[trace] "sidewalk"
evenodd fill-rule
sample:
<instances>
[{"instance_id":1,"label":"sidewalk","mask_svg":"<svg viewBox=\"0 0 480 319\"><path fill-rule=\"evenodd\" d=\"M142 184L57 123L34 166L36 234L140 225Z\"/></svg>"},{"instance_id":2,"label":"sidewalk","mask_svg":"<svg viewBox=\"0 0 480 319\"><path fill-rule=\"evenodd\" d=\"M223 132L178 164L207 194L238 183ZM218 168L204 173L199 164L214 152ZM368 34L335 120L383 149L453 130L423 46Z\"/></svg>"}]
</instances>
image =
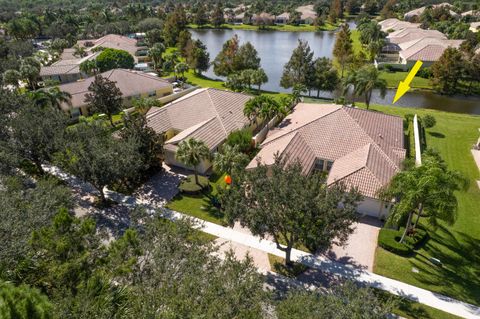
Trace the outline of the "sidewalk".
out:
<instances>
[{"instance_id":1,"label":"sidewalk","mask_svg":"<svg viewBox=\"0 0 480 319\"><path fill-rule=\"evenodd\" d=\"M333 261L323 256L315 255L292 248L291 256L292 260L318 270L339 276L343 278L357 281L365 284L391 293L464 318L480 318L480 307L459 301L452 298L385 277L348 265ZM284 252L276 248L276 244L269 240L262 240L252 235L229 228L188 216L198 223L198 228L207 233L232 242L238 243L251 248L281 257L284 257ZM124 195L109 191L106 191L106 196L124 205L133 206L139 205L145 207L150 213L157 213L158 210L162 210L162 216L171 220L176 220L186 217L186 215L161 207L154 207L146 200ZM64 180L73 186L92 191L91 186L82 182L77 178L60 171L58 168L45 165L45 170L50 173Z\"/></svg>"}]
</instances>

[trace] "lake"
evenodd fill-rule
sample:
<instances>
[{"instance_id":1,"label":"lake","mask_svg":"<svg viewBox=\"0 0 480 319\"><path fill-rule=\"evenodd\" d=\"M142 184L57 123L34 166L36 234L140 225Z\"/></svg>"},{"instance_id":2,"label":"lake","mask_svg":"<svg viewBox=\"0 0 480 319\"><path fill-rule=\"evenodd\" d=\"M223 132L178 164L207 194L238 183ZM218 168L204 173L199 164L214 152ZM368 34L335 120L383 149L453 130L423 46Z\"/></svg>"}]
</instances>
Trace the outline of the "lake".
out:
<instances>
[{"instance_id":1,"label":"lake","mask_svg":"<svg viewBox=\"0 0 480 319\"><path fill-rule=\"evenodd\" d=\"M261 89L272 91L285 92L290 92L279 85L284 64L288 62L293 50L297 47L298 39L307 40L316 57L327 57L332 58L332 53L335 40L335 31L311 32L256 31L220 29L206 29L202 30L190 30L193 38L201 40L207 47L212 61L222 49L223 43L229 39L236 33L239 37L241 44L250 41L256 49L261 60L261 65L270 79ZM480 114L480 97L465 97L461 96L451 97L443 96L430 92L420 91L422 92L408 92L394 105L399 106L406 106L420 108L426 108L463 113ZM373 95L371 103L390 105L396 90L388 90L386 97L382 99L376 91ZM213 66L204 75L216 79L220 78L213 73ZM320 96L328 98L332 97L330 93L324 91ZM355 27L352 22L350 27Z\"/></svg>"}]
</instances>

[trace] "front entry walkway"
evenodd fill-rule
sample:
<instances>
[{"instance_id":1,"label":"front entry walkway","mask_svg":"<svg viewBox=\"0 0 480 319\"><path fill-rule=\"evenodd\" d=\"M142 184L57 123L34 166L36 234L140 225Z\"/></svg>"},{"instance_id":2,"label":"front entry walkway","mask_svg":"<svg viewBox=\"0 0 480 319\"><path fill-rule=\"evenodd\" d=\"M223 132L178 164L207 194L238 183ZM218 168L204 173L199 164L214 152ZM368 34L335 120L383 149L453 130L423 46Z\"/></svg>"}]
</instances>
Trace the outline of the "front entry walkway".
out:
<instances>
[{"instance_id":1,"label":"front entry walkway","mask_svg":"<svg viewBox=\"0 0 480 319\"><path fill-rule=\"evenodd\" d=\"M298 262L325 273L356 281L426 305L464 318L480 318L480 307L470 304L408 284L375 274L355 266L343 264L320 255L316 255L295 249L292 249L291 257L293 261ZM273 241L256 237L245 232L240 232L233 229L195 218L190 218L198 223L197 227L204 232L235 243L284 258L284 252L278 249ZM173 220L190 217L160 206L152 205L147 200L108 191L106 196L125 206L142 206L149 212L153 214L161 213L163 217ZM71 176L52 166L44 165L45 171L62 179L72 186L92 191L92 187L88 184L81 182L78 178Z\"/></svg>"}]
</instances>

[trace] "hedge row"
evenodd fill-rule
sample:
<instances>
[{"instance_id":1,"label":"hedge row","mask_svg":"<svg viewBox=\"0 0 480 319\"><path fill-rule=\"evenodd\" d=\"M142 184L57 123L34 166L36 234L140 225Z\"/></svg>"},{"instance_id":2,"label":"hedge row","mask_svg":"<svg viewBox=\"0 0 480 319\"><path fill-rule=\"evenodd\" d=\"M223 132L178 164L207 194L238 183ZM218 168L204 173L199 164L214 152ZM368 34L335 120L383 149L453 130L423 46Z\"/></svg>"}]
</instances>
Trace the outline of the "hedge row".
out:
<instances>
[{"instance_id":1,"label":"hedge row","mask_svg":"<svg viewBox=\"0 0 480 319\"><path fill-rule=\"evenodd\" d=\"M412 234L407 235L403 244L399 242L404 231L404 227L397 230L385 228L381 229L379 233L378 242L379 246L386 250L401 256L408 256L412 254L414 249L416 249L427 239L428 233L424 229L417 227Z\"/></svg>"}]
</instances>

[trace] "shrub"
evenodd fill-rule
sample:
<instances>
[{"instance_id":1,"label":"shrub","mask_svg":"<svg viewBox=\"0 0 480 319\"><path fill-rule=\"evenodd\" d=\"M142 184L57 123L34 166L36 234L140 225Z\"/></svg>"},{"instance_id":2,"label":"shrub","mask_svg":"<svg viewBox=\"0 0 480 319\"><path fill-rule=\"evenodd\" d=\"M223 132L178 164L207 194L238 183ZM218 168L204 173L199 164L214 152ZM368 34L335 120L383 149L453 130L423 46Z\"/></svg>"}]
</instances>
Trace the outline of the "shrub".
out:
<instances>
[{"instance_id":1,"label":"shrub","mask_svg":"<svg viewBox=\"0 0 480 319\"><path fill-rule=\"evenodd\" d=\"M427 128L431 128L435 126L436 124L436 120L434 116L430 115L424 115L421 120L423 125L423 127Z\"/></svg>"},{"instance_id":2,"label":"shrub","mask_svg":"<svg viewBox=\"0 0 480 319\"><path fill-rule=\"evenodd\" d=\"M239 151L246 154L250 154L253 150L254 148L252 142L252 132L247 129L242 129L244 130L237 130L230 133L227 138L226 143L228 145L232 146L238 145Z\"/></svg>"},{"instance_id":3,"label":"shrub","mask_svg":"<svg viewBox=\"0 0 480 319\"><path fill-rule=\"evenodd\" d=\"M195 181L195 177L194 175L190 175L180 183L179 188L182 193L192 194L196 194L209 187L209 182L208 178L200 175L198 177L199 182L198 185Z\"/></svg>"},{"instance_id":4,"label":"shrub","mask_svg":"<svg viewBox=\"0 0 480 319\"><path fill-rule=\"evenodd\" d=\"M428 79L432 78L433 74L430 68L422 68L418 71L417 76L418 76L422 78Z\"/></svg>"},{"instance_id":5,"label":"shrub","mask_svg":"<svg viewBox=\"0 0 480 319\"><path fill-rule=\"evenodd\" d=\"M112 69L119 68L132 69L134 66L134 60L133 56L128 53L127 51L108 48L98 55L96 59L97 67L99 68L100 72L104 72Z\"/></svg>"},{"instance_id":6,"label":"shrub","mask_svg":"<svg viewBox=\"0 0 480 319\"><path fill-rule=\"evenodd\" d=\"M380 230L378 240L378 245L384 249L398 255L404 256L408 256L412 253L412 249L408 246L398 241L401 237L401 233L397 230L384 228Z\"/></svg>"},{"instance_id":7,"label":"shrub","mask_svg":"<svg viewBox=\"0 0 480 319\"><path fill-rule=\"evenodd\" d=\"M384 249L401 256L408 256L424 242L428 237L428 233L423 229L418 227L406 236L404 243L400 243L399 241L404 231L404 228L400 228L399 230L384 228L380 230L378 240L378 245Z\"/></svg>"}]
</instances>

